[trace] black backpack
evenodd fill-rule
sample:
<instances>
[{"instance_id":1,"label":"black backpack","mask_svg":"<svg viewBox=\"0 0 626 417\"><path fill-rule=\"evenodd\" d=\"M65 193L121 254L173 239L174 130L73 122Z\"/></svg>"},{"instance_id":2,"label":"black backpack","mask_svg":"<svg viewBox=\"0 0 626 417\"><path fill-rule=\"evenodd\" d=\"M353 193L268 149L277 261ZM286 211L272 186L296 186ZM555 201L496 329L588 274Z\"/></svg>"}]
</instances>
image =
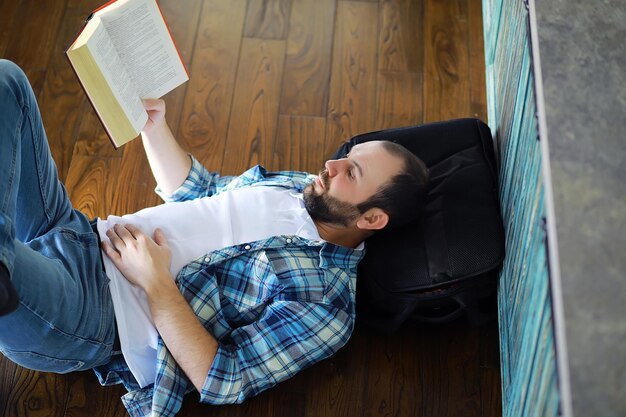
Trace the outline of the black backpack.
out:
<instances>
[{"instance_id":1,"label":"black backpack","mask_svg":"<svg viewBox=\"0 0 626 417\"><path fill-rule=\"evenodd\" d=\"M333 158L340 158L346 155L354 145L371 140L391 140L404 146L422 159L429 169L430 181L425 205L418 219L412 223L393 230L380 232L367 240L365 258L359 263L357 282L357 321L385 333L393 333L408 319L430 322L445 322L464 317L477 325L495 316L495 298L498 273L504 257L504 233L499 206L496 167L491 134L487 125L476 119L459 119L450 121L378 131L355 136L339 148Z\"/></svg>"}]
</instances>

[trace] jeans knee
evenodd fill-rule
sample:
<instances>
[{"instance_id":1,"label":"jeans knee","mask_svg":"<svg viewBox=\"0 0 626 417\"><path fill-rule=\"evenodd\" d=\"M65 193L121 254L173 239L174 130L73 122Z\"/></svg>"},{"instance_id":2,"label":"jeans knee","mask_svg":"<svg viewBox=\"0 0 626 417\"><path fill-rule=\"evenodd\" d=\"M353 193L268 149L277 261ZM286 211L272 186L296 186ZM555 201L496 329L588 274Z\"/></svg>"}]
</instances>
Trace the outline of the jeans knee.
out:
<instances>
[{"instance_id":1,"label":"jeans knee","mask_svg":"<svg viewBox=\"0 0 626 417\"><path fill-rule=\"evenodd\" d=\"M24 91L30 89L30 84L26 75L20 67L11 61L4 59L0 59L0 97L6 97L10 95L15 96L22 103L24 96Z\"/></svg>"}]
</instances>

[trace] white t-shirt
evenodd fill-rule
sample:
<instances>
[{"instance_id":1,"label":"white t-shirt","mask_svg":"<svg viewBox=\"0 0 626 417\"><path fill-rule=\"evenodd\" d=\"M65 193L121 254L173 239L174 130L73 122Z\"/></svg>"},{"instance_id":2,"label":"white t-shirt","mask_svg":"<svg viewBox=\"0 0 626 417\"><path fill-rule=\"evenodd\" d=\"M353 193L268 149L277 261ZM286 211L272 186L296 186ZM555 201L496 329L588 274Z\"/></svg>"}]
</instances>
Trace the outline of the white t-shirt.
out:
<instances>
[{"instance_id":1,"label":"white t-shirt","mask_svg":"<svg viewBox=\"0 0 626 417\"><path fill-rule=\"evenodd\" d=\"M172 251L171 274L175 278L182 268L194 260L214 250L280 235L296 235L313 240L320 240L317 228L305 208L301 193L281 187L245 187L208 197L182 202L168 203L142 210L134 214L122 216L109 216L106 220L98 219L97 228L102 241L109 241L105 232L115 224L133 224L153 238L156 227L162 230ZM110 280L110 285L122 352L129 368L142 388L153 382L156 374L156 353L158 334L153 322L145 293L128 282L107 256L103 254L104 267Z\"/></svg>"}]
</instances>

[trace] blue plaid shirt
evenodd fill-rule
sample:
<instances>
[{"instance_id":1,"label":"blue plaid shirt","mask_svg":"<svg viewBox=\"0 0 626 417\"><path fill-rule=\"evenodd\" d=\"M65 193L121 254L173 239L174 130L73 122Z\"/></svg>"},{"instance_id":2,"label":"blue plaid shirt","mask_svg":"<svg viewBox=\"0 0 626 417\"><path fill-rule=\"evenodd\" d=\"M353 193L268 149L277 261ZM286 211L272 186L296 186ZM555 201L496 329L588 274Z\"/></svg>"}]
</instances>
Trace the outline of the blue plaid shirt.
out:
<instances>
[{"instance_id":1,"label":"blue plaid shirt","mask_svg":"<svg viewBox=\"0 0 626 417\"><path fill-rule=\"evenodd\" d=\"M200 394L201 402L216 404L239 403L293 376L301 370L333 354L347 343L354 326L355 310L356 268L364 252L319 241L312 241L296 236L276 236L268 239L224 248L207 254L184 267L176 279L179 289L204 326L219 341L219 348ZM95 368L96 374L103 385L124 384L128 391L121 399L131 416L173 416L180 409L184 395L194 388L159 337L157 352L157 370L155 382L141 390L121 355L114 356L109 364ZM258 165L237 177L222 177L208 171L193 157L192 168L183 185L169 197L157 191L166 202L190 200L246 186L280 186L302 191L315 177L301 172L268 172Z\"/></svg>"}]
</instances>

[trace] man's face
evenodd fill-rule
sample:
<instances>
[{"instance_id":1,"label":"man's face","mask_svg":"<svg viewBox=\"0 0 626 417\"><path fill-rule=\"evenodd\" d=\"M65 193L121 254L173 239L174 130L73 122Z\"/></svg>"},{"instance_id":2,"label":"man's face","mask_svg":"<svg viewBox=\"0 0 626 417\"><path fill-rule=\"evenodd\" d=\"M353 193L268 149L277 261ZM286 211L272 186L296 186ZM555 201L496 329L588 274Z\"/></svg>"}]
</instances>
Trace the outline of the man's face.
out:
<instances>
[{"instance_id":1,"label":"man's face","mask_svg":"<svg viewBox=\"0 0 626 417\"><path fill-rule=\"evenodd\" d=\"M314 220L347 226L355 221L360 215L357 205L365 201L375 194L378 189L391 180L391 178L400 172L402 161L385 150L378 141L372 141L354 146L349 154L344 158L337 160L330 160L326 162L325 169L321 171L317 179L304 189L304 198L306 209Z\"/></svg>"}]
</instances>

